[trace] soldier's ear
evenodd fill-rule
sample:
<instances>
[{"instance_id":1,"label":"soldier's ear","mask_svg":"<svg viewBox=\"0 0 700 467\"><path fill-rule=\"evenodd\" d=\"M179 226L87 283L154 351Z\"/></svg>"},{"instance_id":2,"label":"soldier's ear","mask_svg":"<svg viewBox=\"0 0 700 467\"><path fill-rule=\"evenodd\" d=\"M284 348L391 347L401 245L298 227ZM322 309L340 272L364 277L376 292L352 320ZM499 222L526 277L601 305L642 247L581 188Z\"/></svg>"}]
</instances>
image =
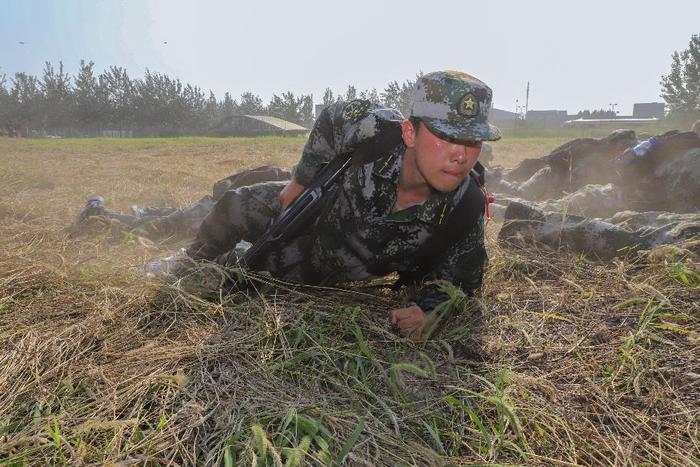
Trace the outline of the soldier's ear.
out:
<instances>
[{"instance_id":1,"label":"soldier's ear","mask_svg":"<svg viewBox=\"0 0 700 467\"><path fill-rule=\"evenodd\" d=\"M402 138L404 143L407 148L411 148L415 147L416 131L415 127L410 120L404 120L401 125L402 131Z\"/></svg>"}]
</instances>

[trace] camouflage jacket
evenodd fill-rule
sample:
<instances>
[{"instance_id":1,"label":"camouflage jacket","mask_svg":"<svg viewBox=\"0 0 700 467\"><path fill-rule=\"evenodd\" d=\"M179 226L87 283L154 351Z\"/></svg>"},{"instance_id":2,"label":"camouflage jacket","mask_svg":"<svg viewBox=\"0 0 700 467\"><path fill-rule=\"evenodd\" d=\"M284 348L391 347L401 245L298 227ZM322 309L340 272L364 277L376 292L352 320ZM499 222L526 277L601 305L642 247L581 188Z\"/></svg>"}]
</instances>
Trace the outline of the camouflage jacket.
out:
<instances>
[{"instance_id":1,"label":"camouflage jacket","mask_svg":"<svg viewBox=\"0 0 700 467\"><path fill-rule=\"evenodd\" d=\"M412 263L411 259L428 238L443 224L466 190L472 178L467 178L457 190L447 193L433 192L429 200L424 203L398 211L393 211L405 147L399 137L394 148L375 161L358 167L351 167L316 223L302 241L308 264L306 281L334 283L352 280L361 280L407 270ZM321 165L337 155L350 153L356 145L376 136L376 120L382 118L403 119L398 112L381 108L366 101L333 104L323 111L312 131L293 176L297 182L307 185ZM484 211L475 225L465 225L462 239L447 248L426 277L426 281L447 280L469 293L480 287L487 257L484 244ZM448 297L436 284L424 284L413 299L424 311L429 311Z\"/></svg>"}]
</instances>

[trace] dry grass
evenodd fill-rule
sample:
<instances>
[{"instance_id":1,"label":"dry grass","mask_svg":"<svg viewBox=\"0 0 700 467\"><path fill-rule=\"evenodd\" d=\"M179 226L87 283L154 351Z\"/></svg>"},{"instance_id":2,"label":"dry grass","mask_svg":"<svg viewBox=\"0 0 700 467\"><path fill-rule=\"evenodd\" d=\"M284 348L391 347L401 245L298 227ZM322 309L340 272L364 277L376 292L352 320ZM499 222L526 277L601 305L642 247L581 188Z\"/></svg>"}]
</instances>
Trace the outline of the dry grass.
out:
<instances>
[{"instance_id":1,"label":"dry grass","mask_svg":"<svg viewBox=\"0 0 700 467\"><path fill-rule=\"evenodd\" d=\"M482 297L468 302L456 293L441 328L427 342L415 343L395 336L386 322L386 310L401 298L380 287L337 290L291 287L252 277L249 289L226 295L200 285L218 272L203 270L171 287L145 281L136 271L149 259L163 255L183 244L184 240L160 244L106 232L91 238L69 239L62 233L91 191L105 195L109 205L125 209L133 202L186 203L209 191L212 182L239 168L267 163L292 165L304 142L300 139L222 140L199 139L122 141L0 141L0 464L120 465L267 464L435 465L454 464L609 465L690 465L699 463L700 319L698 264L677 258L646 262L634 257L603 265L563 253L514 248L503 251L493 240L499 225L489 225L490 266ZM543 153L561 143L549 140L529 146L506 140L496 147L497 155Z\"/></svg>"},{"instance_id":2,"label":"dry grass","mask_svg":"<svg viewBox=\"0 0 700 467\"><path fill-rule=\"evenodd\" d=\"M535 158L543 156L547 154L553 149L570 140L568 137L528 137L526 138L507 138L491 143L494 149L495 158L493 163L508 168L512 167L525 158Z\"/></svg>"}]
</instances>

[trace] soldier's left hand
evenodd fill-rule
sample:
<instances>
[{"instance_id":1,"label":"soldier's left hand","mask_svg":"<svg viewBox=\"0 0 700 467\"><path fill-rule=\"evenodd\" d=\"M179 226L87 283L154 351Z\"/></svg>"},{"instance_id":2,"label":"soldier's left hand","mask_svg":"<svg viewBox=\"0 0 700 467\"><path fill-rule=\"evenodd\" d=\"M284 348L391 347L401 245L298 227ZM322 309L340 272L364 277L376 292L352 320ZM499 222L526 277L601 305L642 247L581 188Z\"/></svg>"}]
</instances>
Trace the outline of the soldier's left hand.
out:
<instances>
[{"instance_id":1,"label":"soldier's left hand","mask_svg":"<svg viewBox=\"0 0 700 467\"><path fill-rule=\"evenodd\" d=\"M390 322L398 327L401 334L405 336L410 335L415 336L420 334L420 329L425 320L426 314L418 305L413 305L408 307L390 310L389 315Z\"/></svg>"},{"instance_id":2,"label":"soldier's left hand","mask_svg":"<svg viewBox=\"0 0 700 467\"><path fill-rule=\"evenodd\" d=\"M284 210L304 191L305 187L294 180L290 180L281 191L279 195L282 210Z\"/></svg>"}]
</instances>

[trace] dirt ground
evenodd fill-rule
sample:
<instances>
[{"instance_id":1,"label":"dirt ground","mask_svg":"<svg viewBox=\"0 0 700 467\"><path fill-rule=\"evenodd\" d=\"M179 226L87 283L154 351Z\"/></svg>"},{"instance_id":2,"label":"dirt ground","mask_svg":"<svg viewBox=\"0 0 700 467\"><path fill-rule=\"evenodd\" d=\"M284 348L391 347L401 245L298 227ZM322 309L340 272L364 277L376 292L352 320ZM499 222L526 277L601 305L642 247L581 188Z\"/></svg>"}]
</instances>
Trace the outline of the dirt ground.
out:
<instances>
[{"instance_id":1,"label":"dirt ground","mask_svg":"<svg viewBox=\"0 0 700 467\"><path fill-rule=\"evenodd\" d=\"M204 285L213 273L205 270L171 286L145 279L140 272L147 261L169 254L187 243L187 238L156 242L114 230L108 225L89 237L69 238L64 231L92 192L104 196L109 207L125 211L133 204L183 206L210 192L213 182L242 169L270 163L289 167L297 161L303 138L231 138L24 140L0 138L0 464L131 465L324 465L345 463L349 465L697 465L700 461L700 269L696 260L674 253L621 258L609 263L533 247L504 249L494 241L499 225L488 225L489 268L482 295L472 301L448 287L453 297L436 333L424 343L397 337L386 323L386 310L403 299L377 284L338 289L299 287L263 277L250 278L251 287L225 294ZM513 138L494 143L495 162L509 167L522 158L543 155L566 140L562 138Z\"/></svg>"}]
</instances>

